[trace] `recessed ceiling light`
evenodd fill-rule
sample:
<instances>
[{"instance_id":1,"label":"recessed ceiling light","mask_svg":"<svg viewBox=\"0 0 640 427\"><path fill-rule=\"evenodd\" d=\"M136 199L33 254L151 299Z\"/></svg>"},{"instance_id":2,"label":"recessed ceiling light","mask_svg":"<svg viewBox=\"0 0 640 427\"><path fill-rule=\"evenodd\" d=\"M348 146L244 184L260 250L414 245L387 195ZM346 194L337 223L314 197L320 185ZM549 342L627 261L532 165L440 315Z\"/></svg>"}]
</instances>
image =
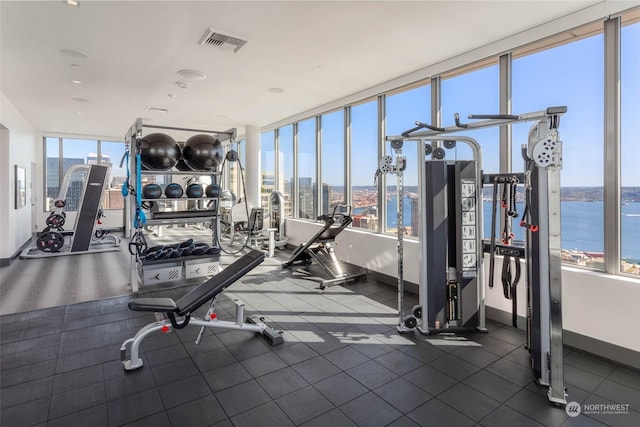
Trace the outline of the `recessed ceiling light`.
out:
<instances>
[{"instance_id":1,"label":"recessed ceiling light","mask_svg":"<svg viewBox=\"0 0 640 427\"><path fill-rule=\"evenodd\" d=\"M77 7L79 6L79 2L76 0L62 0L62 2L68 5L72 6Z\"/></svg>"},{"instance_id":2,"label":"recessed ceiling light","mask_svg":"<svg viewBox=\"0 0 640 427\"><path fill-rule=\"evenodd\" d=\"M76 84L82 84L82 81L78 80L71 80L71 83Z\"/></svg>"},{"instance_id":3,"label":"recessed ceiling light","mask_svg":"<svg viewBox=\"0 0 640 427\"><path fill-rule=\"evenodd\" d=\"M148 108L147 106L147 111L151 112L160 113L167 113L168 111L168 109L159 107L155 107L149 106Z\"/></svg>"},{"instance_id":4,"label":"recessed ceiling light","mask_svg":"<svg viewBox=\"0 0 640 427\"><path fill-rule=\"evenodd\" d=\"M76 50L70 49L62 49L59 51L61 55L70 57L75 58L85 59L89 56L85 54Z\"/></svg>"},{"instance_id":5,"label":"recessed ceiling light","mask_svg":"<svg viewBox=\"0 0 640 427\"><path fill-rule=\"evenodd\" d=\"M82 112L81 111L77 111L76 114L77 115L82 115Z\"/></svg>"},{"instance_id":6,"label":"recessed ceiling light","mask_svg":"<svg viewBox=\"0 0 640 427\"><path fill-rule=\"evenodd\" d=\"M268 92L276 94L283 93L284 91L284 89L277 87L273 87L271 88L267 88Z\"/></svg>"},{"instance_id":7,"label":"recessed ceiling light","mask_svg":"<svg viewBox=\"0 0 640 427\"><path fill-rule=\"evenodd\" d=\"M178 81L177 80L176 85L182 89L186 89L190 87L191 84L187 82L182 81Z\"/></svg>"},{"instance_id":8,"label":"recessed ceiling light","mask_svg":"<svg viewBox=\"0 0 640 427\"><path fill-rule=\"evenodd\" d=\"M83 103L88 103L89 101L89 100L85 98L75 97L74 97L70 99L74 100L72 101Z\"/></svg>"},{"instance_id":9,"label":"recessed ceiling light","mask_svg":"<svg viewBox=\"0 0 640 427\"><path fill-rule=\"evenodd\" d=\"M176 98L176 95L172 93L169 93L167 96L170 98Z\"/></svg>"},{"instance_id":10,"label":"recessed ceiling light","mask_svg":"<svg viewBox=\"0 0 640 427\"><path fill-rule=\"evenodd\" d=\"M200 71L194 70L190 70L187 69L183 70L179 70L177 73L182 79L187 80L194 81L203 80L207 78L206 74Z\"/></svg>"}]
</instances>

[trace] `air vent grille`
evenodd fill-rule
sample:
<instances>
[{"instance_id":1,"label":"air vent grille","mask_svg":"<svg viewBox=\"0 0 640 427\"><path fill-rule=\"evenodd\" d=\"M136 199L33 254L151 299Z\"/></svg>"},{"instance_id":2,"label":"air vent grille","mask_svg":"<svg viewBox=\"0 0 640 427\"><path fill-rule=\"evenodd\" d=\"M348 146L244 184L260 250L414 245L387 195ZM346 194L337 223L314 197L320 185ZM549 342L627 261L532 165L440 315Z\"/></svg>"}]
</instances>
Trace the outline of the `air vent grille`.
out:
<instances>
[{"instance_id":1,"label":"air vent grille","mask_svg":"<svg viewBox=\"0 0 640 427\"><path fill-rule=\"evenodd\" d=\"M224 34L222 32L209 28L200 39L199 44L204 45L209 45L214 47L218 47L227 50L232 51L235 53L243 47L248 41L235 36Z\"/></svg>"}]
</instances>

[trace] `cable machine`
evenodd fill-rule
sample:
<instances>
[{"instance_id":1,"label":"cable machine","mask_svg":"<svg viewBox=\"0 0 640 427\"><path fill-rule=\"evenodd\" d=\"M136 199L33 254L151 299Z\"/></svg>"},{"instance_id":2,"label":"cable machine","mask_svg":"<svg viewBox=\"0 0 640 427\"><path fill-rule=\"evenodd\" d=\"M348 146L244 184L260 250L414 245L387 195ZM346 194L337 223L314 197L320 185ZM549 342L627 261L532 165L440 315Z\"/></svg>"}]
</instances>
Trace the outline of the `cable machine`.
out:
<instances>
[{"instance_id":1,"label":"cable machine","mask_svg":"<svg viewBox=\"0 0 640 427\"><path fill-rule=\"evenodd\" d=\"M386 140L398 145L407 140L419 141L419 159L424 159L424 166L419 168L420 210L422 214L420 228L419 304L413 308L411 315L405 316L400 305L399 331L415 329L427 334L473 329L485 331L485 293L483 263L482 183L494 183L511 179L513 174L482 175L481 146L472 138L452 134L477 129L533 121L527 143L522 146L526 172L517 179L524 179L526 206L520 225L526 228L524 248L512 246L510 239L497 246L493 235L490 247L491 274L496 253L502 255L526 256L527 264L527 344L535 377L539 383L548 387L548 399L554 404L567 404L563 378L561 283L560 182L562 151L558 131L560 118L568 109L562 106L520 115L470 115L469 119L478 121L463 124L456 113L454 126L441 128L418 122L415 127L398 136L387 136ZM445 161L446 149L454 148L457 141L467 144L472 149L473 161ZM403 299L399 289L399 303Z\"/></svg>"}]
</instances>

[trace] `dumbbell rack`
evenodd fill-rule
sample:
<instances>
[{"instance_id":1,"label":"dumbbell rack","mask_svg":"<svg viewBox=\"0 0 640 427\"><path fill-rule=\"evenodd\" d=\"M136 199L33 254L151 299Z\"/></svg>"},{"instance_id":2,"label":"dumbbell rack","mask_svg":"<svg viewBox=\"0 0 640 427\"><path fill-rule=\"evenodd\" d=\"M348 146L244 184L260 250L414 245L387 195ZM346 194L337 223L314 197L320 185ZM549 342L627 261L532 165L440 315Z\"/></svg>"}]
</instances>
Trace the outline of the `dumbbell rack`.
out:
<instances>
[{"instance_id":1,"label":"dumbbell rack","mask_svg":"<svg viewBox=\"0 0 640 427\"><path fill-rule=\"evenodd\" d=\"M149 261L142 260L136 255L132 255L129 276L129 285L133 292L138 292L141 284L158 283L192 278L196 276L195 270L200 270L202 276L212 275L219 271L219 255L191 255L183 257ZM125 144L132 154L129 159L129 169L132 173L130 185L136 193L143 190L137 186L143 176L215 176L221 173L216 171L144 170L140 170L140 178L136 173L136 159L137 141L142 138L144 129L155 129L194 133L215 134L221 140L235 140L236 132L235 128L224 131L220 131L153 125L143 123L139 117L125 134ZM217 229L217 216L215 212L204 216L180 216L180 211L175 211L176 216L169 218L155 218L151 215L145 222L144 226L156 226L212 222L213 234ZM137 205L131 197L126 197L125 202L125 236L130 238L136 230L134 225ZM209 197L193 198L186 197L174 198L162 197L158 199L141 199L147 202L206 201L217 200ZM149 280L149 272L155 272L151 277L158 275L158 281Z\"/></svg>"}]
</instances>

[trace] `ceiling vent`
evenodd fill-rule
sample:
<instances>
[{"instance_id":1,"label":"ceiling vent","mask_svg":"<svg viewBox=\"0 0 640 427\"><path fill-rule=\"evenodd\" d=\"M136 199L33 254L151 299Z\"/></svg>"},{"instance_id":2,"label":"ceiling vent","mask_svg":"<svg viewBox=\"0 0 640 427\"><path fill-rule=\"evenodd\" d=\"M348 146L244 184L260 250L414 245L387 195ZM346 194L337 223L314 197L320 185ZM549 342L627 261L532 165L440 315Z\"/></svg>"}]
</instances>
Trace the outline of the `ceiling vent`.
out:
<instances>
[{"instance_id":1,"label":"ceiling vent","mask_svg":"<svg viewBox=\"0 0 640 427\"><path fill-rule=\"evenodd\" d=\"M208 45L221 48L228 51L232 51L235 53L243 47L248 41L235 36L224 34L222 32L209 28L200 39L199 44L204 45Z\"/></svg>"}]
</instances>

